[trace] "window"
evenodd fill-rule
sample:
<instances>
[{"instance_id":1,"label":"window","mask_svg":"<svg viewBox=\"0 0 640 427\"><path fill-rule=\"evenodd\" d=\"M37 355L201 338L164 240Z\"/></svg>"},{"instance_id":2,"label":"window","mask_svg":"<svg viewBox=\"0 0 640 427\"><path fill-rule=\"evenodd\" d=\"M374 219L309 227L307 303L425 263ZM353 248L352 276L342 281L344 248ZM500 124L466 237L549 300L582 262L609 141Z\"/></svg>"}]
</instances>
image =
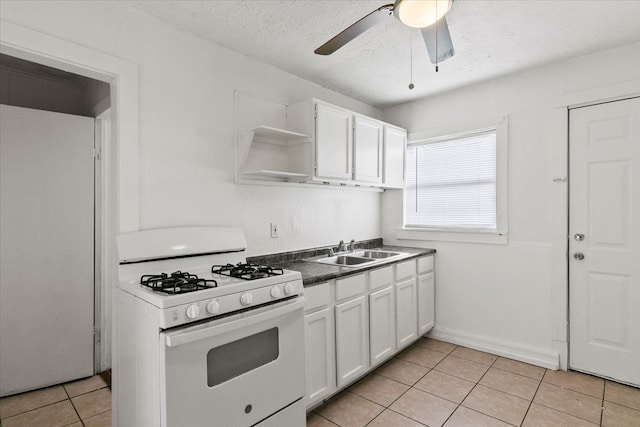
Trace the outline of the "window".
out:
<instances>
[{"instance_id":1,"label":"window","mask_svg":"<svg viewBox=\"0 0 640 427\"><path fill-rule=\"evenodd\" d=\"M404 226L396 236L401 239L439 240L496 243L506 243L506 143L507 123L506 116L497 127L443 137L415 141L407 146L406 181L404 195Z\"/></svg>"}]
</instances>

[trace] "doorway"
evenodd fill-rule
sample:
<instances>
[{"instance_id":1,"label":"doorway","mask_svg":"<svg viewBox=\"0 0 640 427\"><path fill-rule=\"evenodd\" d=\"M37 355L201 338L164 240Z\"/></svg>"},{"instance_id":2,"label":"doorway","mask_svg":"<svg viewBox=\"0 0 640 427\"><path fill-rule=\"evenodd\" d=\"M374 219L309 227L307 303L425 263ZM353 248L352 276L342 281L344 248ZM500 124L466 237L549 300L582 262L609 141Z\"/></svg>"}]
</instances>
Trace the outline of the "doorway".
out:
<instances>
[{"instance_id":1,"label":"doorway","mask_svg":"<svg viewBox=\"0 0 640 427\"><path fill-rule=\"evenodd\" d=\"M569 323L570 345L569 368L612 379L640 387L640 321L640 218L640 171L637 166L640 161L640 97L571 109L569 113L570 181L569 210Z\"/></svg>"},{"instance_id":2,"label":"doorway","mask_svg":"<svg viewBox=\"0 0 640 427\"><path fill-rule=\"evenodd\" d=\"M0 74L2 113L2 264L2 333L0 337L2 348L2 388L0 395L7 395L88 376L110 367L110 358L102 354L111 350L100 343L101 330L110 330L110 323L100 322L100 304L104 288L101 284L102 258L100 253L101 231L101 175L99 142L109 143L93 131L100 122L93 119L110 106L110 84L7 55L0 54ZM15 316L15 310L27 304L29 314L16 325L11 319L24 316Z\"/></svg>"}]
</instances>

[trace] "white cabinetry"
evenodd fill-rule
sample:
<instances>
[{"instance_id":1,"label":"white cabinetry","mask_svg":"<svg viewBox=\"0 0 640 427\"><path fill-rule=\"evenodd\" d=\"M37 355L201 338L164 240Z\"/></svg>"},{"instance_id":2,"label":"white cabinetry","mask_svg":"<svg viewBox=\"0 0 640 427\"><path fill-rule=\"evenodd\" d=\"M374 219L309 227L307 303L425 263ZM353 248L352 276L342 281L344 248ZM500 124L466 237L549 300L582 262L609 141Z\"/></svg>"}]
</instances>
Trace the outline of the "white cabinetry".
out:
<instances>
[{"instance_id":1,"label":"white cabinetry","mask_svg":"<svg viewBox=\"0 0 640 427\"><path fill-rule=\"evenodd\" d=\"M435 323L435 313L434 309L435 293L435 284L433 268L433 256L428 256L417 259L418 272L417 285L417 305L418 327L418 335L422 336L432 329Z\"/></svg>"},{"instance_id":2,"label":"white cabinetry","mask_svg":"<svg viewBox=\"0 0 640 427\"><path fill-rule=\"evenodd\" d=\"M329 306L330 296L329 282L304 289L307 300L307 305L305 309L305 339L306 361L306 407L311 406L321 401L335 390L335 340L333 318L333 311Z\"/></svg>"},{"instance_id":3,"label":"white cabinetry","mask_svg":"<svg viewBox=\"0 0 640 427\"><path fill-rule=\"evenodd\" d=\"M287 106L287 127L297 133L311 136L311 149L308 157L300 156L298 160L309 165L306 169L311 181L375 187L401 188L403 183L406 131L386 124L382 122L315 99L309 99ZM389 148L385 151L384 128L388 127ZM388 184L384 183L384 175L385 167L388 172ZM297 167L296 172L301 172L305 167ZM390 158L385 158L387 151Z\"/></svg>"},{"instance_id":4,"label":"white cabinetry","mask_svg":"<svg viewBox=\"0 0 640 427\"><path fill-rule=\"evenodd\" d=\"M396 264L396 314L397 329L396 344L398 349L405 347L417 339L417 306L416 299L417 295L416 274L416 264L414 259Z\"/></svg>"},{"instance_id":5,"label":"white cabinetry","mask_svg":"<svg viewBox=\"0 0 640 427\"><path fill-rule=\"evenodd\" d=\"M384 125L384 149L383 186L386 188L404 188L404 166L406 146L407 134L406 130L388 125Z\"/></svg>"},{"instance_id":6,"label":"white cabinetry","mask_svg":"<svg viewBox=\"0 0 640 427\"><path fill-rule=\"evenodd\" d=\"M376 366L394 354L396 349L396 326L395 307L394 272L394 266L383 267L369 272L369 289L371 293L369 294L370 361L371 366Z\"/></svg>"},{"instance_id":7,"label":"white cabinetry","mask_svg":"<svg viewBox=\"0 0 640 427\"><path fill-rule=\"evenodd\" d=\"M308 410L339 390L344 388L409 345L434 326L434 257L429 255L396 263L362 273L349 276L305 288L305 296L308 302L305 309L306 341L306 368L307 382L306 405Z\"/></svg>"},{"instance_id":8,"label":"white cabinetry","mask_svg":"<svg viewBox=\"0 0 640 427\"><path fill-rule=\"evenodd\" d=\"M355 115L354 120L354 180L362 182L382 184L383 137L383 123L367 117Z\"/></svg>"},{"instance_id":9,"label":"white cabinetry","mask_svg":"<svg viewBox=\"0 0 640 427\"><path fill-rule=\"evenodd\" d=\"M336 300L335 312L336 332L336 356L337 386L342 387L363 374L368 368L369 355L368 340L369 335L367 301L364 294L366 289L366 280L365 273L343 279L336 280L335 288Z\"/></svg>"},{"instance_id":10,"label":"white cabinetry","mask_svg":"<svg viewBox=\"0 0 640 427\"><path fill-rule=\"evenodd\" d=\"M315 176L322 178L330 178L344 180L351 180L352 176L353 161L352 154L352 115L350 111L324 103L316 103L315 155Z\"/></svg>"}]
</instances>

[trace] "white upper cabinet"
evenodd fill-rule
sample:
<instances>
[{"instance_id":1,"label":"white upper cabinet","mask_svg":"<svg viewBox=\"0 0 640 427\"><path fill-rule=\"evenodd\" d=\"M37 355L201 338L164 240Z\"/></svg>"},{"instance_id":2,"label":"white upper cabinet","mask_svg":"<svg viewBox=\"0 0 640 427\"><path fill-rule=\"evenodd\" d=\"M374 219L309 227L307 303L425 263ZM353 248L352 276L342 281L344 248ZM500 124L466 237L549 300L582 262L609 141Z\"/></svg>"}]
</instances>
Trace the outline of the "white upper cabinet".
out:
<instances>
[{"instance_id":1,"label":"white upper cabinet","mask_svg":"<svg viewBox=\"0 0 640 427\"><path fill-rule=\"evenodd\" d=\"M287 127L289 131L303 135L310 135L311 139L310 150L306 156L302 150L290 151L298 154L289 157L291 164L289 170L296 173L309 175L309 181L355 186L381 188L403 188L404 159L406 140L406 131L397 127L388 125L380 121L316 99L309 99L287 106ZM385 135L388 139L388 149L385 143Z\"/></svg>"},{"instance_id":2,"label":"white upper cabinet","mask_svg":"<svg viewBox=\"0 0 640 427\"><path fill-rule=\"evenodd\" d=\"M322 103L316 103L315 162L315 176L322 178L330 178L344 180L351 180L353 164L352 115L350 111Z\"/></svg>"},{"instance_id":3,"label":"white upper cabinet","mask_svg":"<svg viewBox=\"0 0 640 427\"><path fill-rule=\"evenodd\" d=\"M354 118L354 176L355 181L379 184L382 183L383 134L383 123L367 117L355 115Z\"/></svg>"},{"instance_id":4,"label":"white upper cabinet","mask_svg":"<svg viewBox=\"0 0 640 427\"><path fill-rule=\"evenodd\" d=\"M407 134L406 130L388 125L384 125L384 151L383 186L387 188L404 188L404 168Z\"/></svg>"}]
</instances>

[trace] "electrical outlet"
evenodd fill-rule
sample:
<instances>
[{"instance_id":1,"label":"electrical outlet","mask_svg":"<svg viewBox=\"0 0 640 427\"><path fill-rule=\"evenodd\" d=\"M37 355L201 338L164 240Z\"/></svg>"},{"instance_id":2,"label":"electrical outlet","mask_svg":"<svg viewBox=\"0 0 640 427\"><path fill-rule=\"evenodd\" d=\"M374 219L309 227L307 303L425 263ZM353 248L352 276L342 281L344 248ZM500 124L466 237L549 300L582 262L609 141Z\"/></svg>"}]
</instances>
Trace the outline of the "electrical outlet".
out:
<instances>
[{"instance_id":1,"label":"electrical outlet","mask_svg":"<svg viewBox=\"0 0 640 427\"><path fill-rule=\"evenodd\" d=\"M270 222L271 234L271 238L278 238L279 236L279 226L277 223L273 222L271 224Z\"/></svg>"}]
</instances>

